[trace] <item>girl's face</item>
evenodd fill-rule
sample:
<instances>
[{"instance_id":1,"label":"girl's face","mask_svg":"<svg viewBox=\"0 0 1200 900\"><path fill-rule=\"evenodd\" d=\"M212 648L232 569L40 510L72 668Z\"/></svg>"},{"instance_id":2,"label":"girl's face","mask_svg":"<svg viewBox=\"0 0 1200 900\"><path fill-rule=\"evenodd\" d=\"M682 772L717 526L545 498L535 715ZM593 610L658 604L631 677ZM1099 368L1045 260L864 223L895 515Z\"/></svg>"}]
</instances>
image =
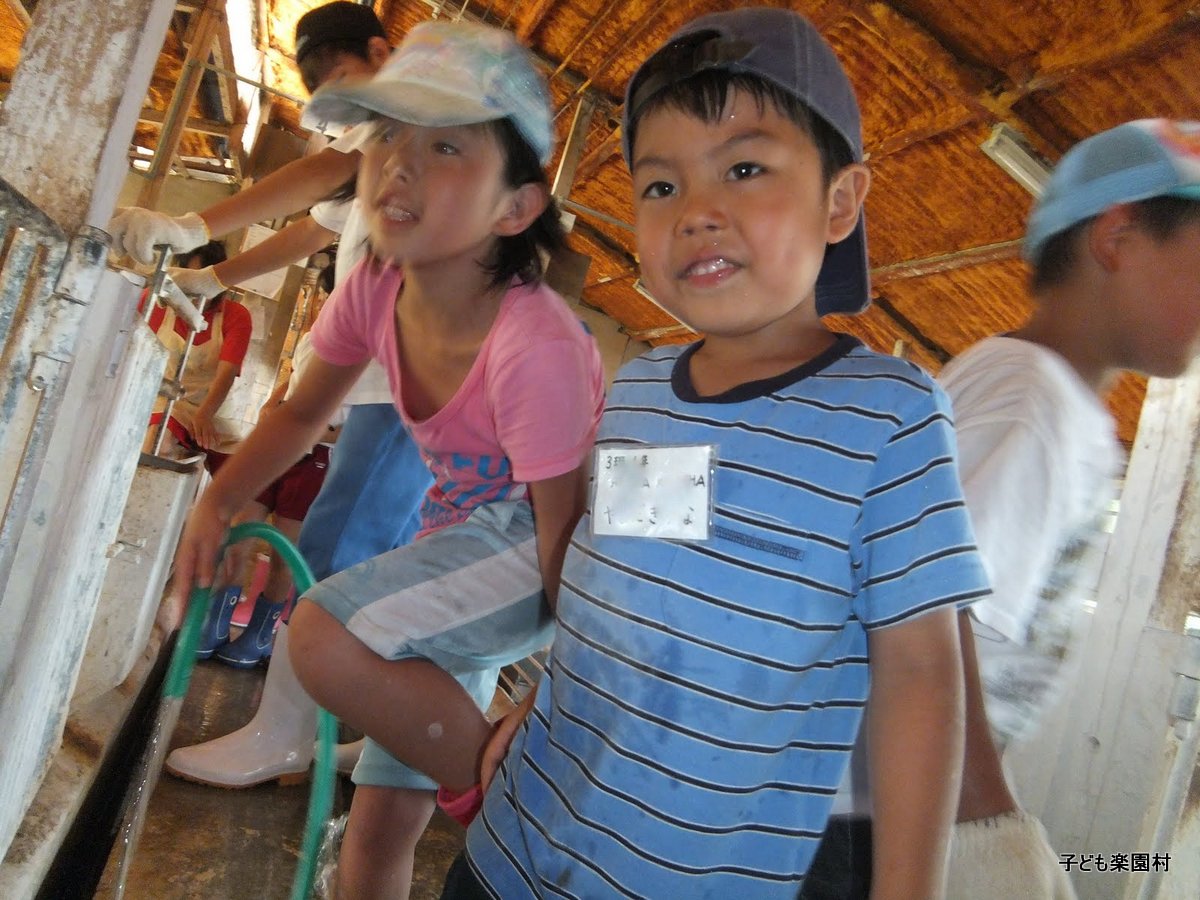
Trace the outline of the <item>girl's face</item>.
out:
<instances>
[{"instance_id":1,"label":"girl's face","mask_svg":"<svg viewBox=\"0 0 1200 900\"><path fill-rule=\"evenodd\" d=\"M504 161L502 151L491 130L481 126L424 127L381 118L374 139L363 150L358 189L375 254L410 270L439 263L478 263L486 258L497 235L505 232L504 221L513 204L514 193L503 180Z\"/></svg>"}]
</instances>

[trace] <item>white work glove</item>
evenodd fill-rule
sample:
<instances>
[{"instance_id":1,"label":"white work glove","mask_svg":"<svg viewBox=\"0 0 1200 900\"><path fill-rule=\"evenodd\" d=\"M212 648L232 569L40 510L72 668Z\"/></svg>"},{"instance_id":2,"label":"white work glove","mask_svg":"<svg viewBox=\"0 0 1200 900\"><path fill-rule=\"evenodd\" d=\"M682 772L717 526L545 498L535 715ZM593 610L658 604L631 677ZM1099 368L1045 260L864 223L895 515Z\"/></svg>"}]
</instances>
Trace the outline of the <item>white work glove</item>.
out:
<instances>
[{"instance_id":1,"label":"white work glove","mask_svg":"<svg viewBox=\"0 0 1200 900\"><path fill-rule=\"evenodd\" d=\"M166 273L178 288L187 296L206 300L216 296L228 289L215 274L213 265L199 269L191 269L176 267L167 267Z\"/></svg>"},{"instance_id":2,"label":"white work glove","mask_svg":"<svg viewBox=\"0 0 1200 900\"><path fill-rule=\"evenodd\" d=\"M112 253L118 257L128 254L139 263L150 265L156 261L155 245L168 245L173 253L182 253L202 245L211 239L205 221L194 211L178 217L172 217L160 212L134 207L119 209L106 228L113 240Z\"/></svg>"},{"instance_id":3,"label":"white work glove","mask_svg":"<svg viewBox=\"0 0 1200 900\"><path fill-rule=\"evenodd\" d=\"M1049 842L1044 828L1038 818L1019 810L987 819L957 823L954 828L948 863L946 900L1077 900L1072 884Z\"/></svg>"}]
</instances>

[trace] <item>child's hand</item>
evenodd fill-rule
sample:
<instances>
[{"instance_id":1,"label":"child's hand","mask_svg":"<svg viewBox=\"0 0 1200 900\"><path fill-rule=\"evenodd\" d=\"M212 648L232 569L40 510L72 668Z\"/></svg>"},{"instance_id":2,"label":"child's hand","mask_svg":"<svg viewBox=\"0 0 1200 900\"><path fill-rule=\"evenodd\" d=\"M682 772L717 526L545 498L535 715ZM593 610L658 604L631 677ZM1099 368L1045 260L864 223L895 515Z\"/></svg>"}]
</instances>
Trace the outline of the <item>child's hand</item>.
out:
<instances>
[{"instance_id":1,"label":"child's hand","mask_svg":"<svg viewBox=\"0 0 1200 900\"><path fill-rule=\"evenodd\" d=\"M519 706L497 723L489 740L482 753L480 767L481 771L480 782L482 793L486 793L508 751L516 732L528 715L534 705L537 689L536 685L530 691Z\"/></svg>"},{"instance_id":2,"label":"child's hand","mask_svg":"<svg viewBox=\"0 0 1200 900\"><path fill-rule=\"evenodd\" d=\"M187 520L175 556L172 595L181 599L186 603L193 586L210 587L214 578L217 553L229 527L229 519L220 515L213 504L207 501L207 493L197 503Z\"/></svg>"},{"instance_id":3,"label":"child's hand","mask_svg":"<svg viewBox=\"0 0 1200 900\"><path fill-rule=\"evenodd\" d=\"M202 408L195 412L189 431L194 442L200 447L206 450L215 449L221 441L212 414Z\"/></svg>"}]
</instances>

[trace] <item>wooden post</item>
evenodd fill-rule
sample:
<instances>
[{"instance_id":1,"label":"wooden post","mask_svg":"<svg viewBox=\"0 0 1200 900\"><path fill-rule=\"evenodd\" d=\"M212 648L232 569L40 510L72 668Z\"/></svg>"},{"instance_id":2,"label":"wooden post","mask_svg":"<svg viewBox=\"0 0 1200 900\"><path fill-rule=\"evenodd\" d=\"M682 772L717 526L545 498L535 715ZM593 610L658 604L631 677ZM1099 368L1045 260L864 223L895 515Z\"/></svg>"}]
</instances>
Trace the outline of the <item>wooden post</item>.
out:
<instances>
[{"instance_id":1,"label":"wooden post","mask_svg":"<svg viewBox=\"0 0 1200 900\"><path fill-rule=\"evenodd\" d=\"M187 122L188 115L197 94L204 71L203 64L207 62L224 17L223 0L210 0L200 13L186 59L161 131L153 160L147 174L147 180L139 194L138 206L154 209L158 204Z\"/></svg>"},{"instance_id":2,"label":"wooden post","mask_svg":"<svg viewBox=\"0 0 1200 900\"><path fill-rule=\"evenodd\" d=\"M1199 850L1194 797L1186 806L1171 782L1185 782L1195 763L1197 651L1184 629L1189 611L1198 607L1195 577L1200 565L1200 365L1182 379L1150 382L1127 472L1118 518L1102 567L1090 629L1077 657L1078 670L1059 709L1030 743L1016 746L1007 754L1024 807L1043 819L1057 853L1101 855L1110 864L1113 854L1172 854L1166 880ZM1096 871L1071 873L1080 896L1100 900L1133 900L1146 886L1152 871ZM1189 848L1168 843L1182 815L1192 826ZM1195 896L1193 890L1164 896Z\"/></svg>"},{"instance_id":3,"label":"wooden post","mask_svg":"<svg viewBox=\"0 0 1200 900\"><path fill-rule=\"evenodd\" d=\"M110 217L128 167L127 152L174 5L173 0L40 0L22 47L22 57L0 115L0 171L5 179L70 234L83 225L104 226Z\"/></svg>"}]
</instances>

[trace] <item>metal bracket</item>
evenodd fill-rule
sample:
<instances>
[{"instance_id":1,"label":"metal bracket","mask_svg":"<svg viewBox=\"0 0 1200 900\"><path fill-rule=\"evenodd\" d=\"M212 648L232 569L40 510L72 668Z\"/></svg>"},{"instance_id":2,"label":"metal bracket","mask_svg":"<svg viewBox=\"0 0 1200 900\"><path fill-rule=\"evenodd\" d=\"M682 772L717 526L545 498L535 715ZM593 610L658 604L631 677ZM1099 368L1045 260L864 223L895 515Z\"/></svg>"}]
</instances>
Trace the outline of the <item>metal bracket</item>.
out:
<instances>
[{"instance_id":1,"label":"metal bracket","mask_svg":"<svg viewBox=\"0 0 1200 900\"><path fill-rule=\"evenodd\" d=\"M139 551L145 549L147 542L147 538L139 538L131 541L123 538L117 538L119 539L109 546L106 552L106 558L112 559L120 555L126 550L133 551ZM141 556L137 555L132 562L137 563L141 563Z\"/></svg>"},{"instance_id":2,"label":"metal bracket","mask_svg":"<svg viewBox=\"0 0 1200 900\"><path fill-rule=\"evenodd\" d=\"M55 380L62 367L71 361L60 359L43 352L34 352L26 379L27 386L34 392L42 392Z\"/></svg>"},{"instance_id":3,"label":"metal bracket","mask_svg":"<svg viewBox=\"0 0 1200 900\"><path fill-rule=\"evenodd\" d=\"M1167 710L1173 721L1195 722L1200 716L1200 636L1188 634L1184 636L1184 643L1177 655L1176 666L1176 673Z\"/></svg>"}]
</instances>

